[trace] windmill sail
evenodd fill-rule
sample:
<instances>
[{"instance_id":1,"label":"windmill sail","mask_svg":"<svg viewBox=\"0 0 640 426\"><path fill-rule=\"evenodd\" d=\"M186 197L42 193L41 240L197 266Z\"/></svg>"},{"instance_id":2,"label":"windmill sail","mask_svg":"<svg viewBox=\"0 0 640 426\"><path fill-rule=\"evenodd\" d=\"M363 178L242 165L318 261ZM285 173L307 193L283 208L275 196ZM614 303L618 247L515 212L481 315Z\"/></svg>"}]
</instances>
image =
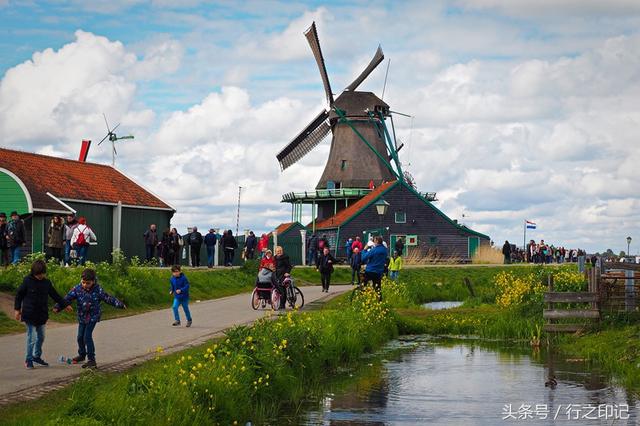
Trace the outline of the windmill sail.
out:
<instances>
[{"instance_id":1,"label":"windmill sail","mask_svg":"<svg viewBox=\"0 0 640 426\"><path fill-rule=\"evenodd\" d=\"M317 33L315 22L313 22L310 28L305 33L305 35L311 48L319 69L324 86L327 99L329 106L333 104L334 100L328 76Z\"/></svg>"},{"instance_id":2,"label":"windmill sail","mask_svg":"<svg viewBox=\"0 0 640 426\"><path fill-rule=\"evenodd\" d=\"M384 55L382 50L380 46L379 46L374 56L368 65L363 71L345 90L348 91L354 91L370 74L384 59Z\"/></svg>"},{"instance_id":3,"label":"windmill sail","mask_svg":"<svg viewBox=\"0 0 640 426\"><path fill-rule=\"evenodd\" d=\"M329 116L329 111L322 111L315 119L282 150L277 154L277 158L283 171L284 170L302 158L316 146L330 133L331 129L328 118Z\"/></svg>"}]
</instances>

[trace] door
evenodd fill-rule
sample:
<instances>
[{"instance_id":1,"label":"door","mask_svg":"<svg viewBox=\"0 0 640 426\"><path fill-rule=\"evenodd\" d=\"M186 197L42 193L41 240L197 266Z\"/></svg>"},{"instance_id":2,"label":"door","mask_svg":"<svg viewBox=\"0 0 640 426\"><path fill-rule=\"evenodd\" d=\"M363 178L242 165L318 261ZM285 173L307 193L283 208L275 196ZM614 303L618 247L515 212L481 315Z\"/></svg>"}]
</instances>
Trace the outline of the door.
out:
<instances>
[{"instance_id":1,"label":"door","mask_svg":"<svg viewBox=\"0 0 640 426\"><path fill-rule=\"evenodd\" d=\"M468 255L469 259L472 259L476 254L478 250L480 244L479 237L470 237L472 236L468 237Z\"/></svg>"},{"instance_id":2,"label":"door","mask_svg":"<svg viewBox=\"0 0 640 426\"><path fill-rule=\"evenodd\" d=\"M398 238L402 238L403 242L404 242L403 251L403 252L399 254L403 257L406 257L408 249L407 242L407 236L405 235L395 235L395 234L390 236L390 250L395 250L395 245Z\"/></svg>"}]
</instances>

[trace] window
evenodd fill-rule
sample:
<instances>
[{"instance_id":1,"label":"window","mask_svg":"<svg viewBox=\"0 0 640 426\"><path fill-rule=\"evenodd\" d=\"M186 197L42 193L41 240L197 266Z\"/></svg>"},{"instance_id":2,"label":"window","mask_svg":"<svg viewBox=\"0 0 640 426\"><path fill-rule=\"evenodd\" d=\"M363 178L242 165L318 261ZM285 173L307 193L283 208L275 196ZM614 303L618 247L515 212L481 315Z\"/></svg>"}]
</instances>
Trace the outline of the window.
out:
<instances>
[{"instance_id":1,"label":"window","mask_svg":"<svg viewBox=\"0 0 640 426\"><path fill-rule=\"evenodd\" d=\"M406 223L406 213L402 211L398 211L400 212L395 212L395 223Z\"/></svg>"},{"instance_id":2,"label":"window","mask_svg":"<svg viewBox=\"0 0 640 426\"><path fill-rule=\"evenodd\" d=\"M341 169L342 171L346 170L347 166L347 160L341 160Z\"/></svg>"},{"instance_id":3,"label":"window","mask_svg":"<svg viewBox=\"0 0 640 426\"><path fill-rule=\"evenodd\" d=\"M429 239L429 244L438 244L438 237L434 236L430 236Z\"/></svg>"}]
</instances>

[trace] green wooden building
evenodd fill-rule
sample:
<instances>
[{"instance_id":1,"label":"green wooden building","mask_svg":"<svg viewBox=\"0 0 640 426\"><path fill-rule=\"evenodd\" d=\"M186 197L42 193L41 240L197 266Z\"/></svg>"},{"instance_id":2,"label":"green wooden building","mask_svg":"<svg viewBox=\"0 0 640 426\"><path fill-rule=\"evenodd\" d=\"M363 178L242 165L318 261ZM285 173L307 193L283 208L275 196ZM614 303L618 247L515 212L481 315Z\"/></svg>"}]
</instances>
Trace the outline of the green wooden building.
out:
<instances>
[{"instance_id":1,"label":"green wooden building","mask_svg":"<svg viewBox=\"0 0 640 426\"><path fill-rule=\"evenodd\" d=\"M144 259L145 249L142 235L151 223L155 223L160 232L169 226L175 209L148 190L111 166L71 160L0 148L0 212L9 213L16 210L24 221L27 234L27 243L23 254L45 251L47 227L54 215L64 216L70 213L86 217L88 225L95 231L98 242L89 249L88 259L95 262L111 260L111 253L116 248L121 248L127 257L138 256Z\"/></svg>"}]
</instances>

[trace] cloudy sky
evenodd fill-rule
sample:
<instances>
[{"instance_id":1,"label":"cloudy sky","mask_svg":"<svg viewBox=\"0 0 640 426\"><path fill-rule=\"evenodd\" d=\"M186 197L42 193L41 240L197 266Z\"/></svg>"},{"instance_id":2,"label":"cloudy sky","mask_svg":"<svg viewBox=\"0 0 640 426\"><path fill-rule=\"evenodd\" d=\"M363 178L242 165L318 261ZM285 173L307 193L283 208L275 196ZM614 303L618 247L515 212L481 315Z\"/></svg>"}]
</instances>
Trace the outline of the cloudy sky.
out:
<instances>
[{"instance_id":1,"label":"cloudy sky","mask_svg":"<svg viewBox=\"0 0 640 426\"><path fill-rule=\"evenodd\" d=\"M328 155L329 139L293 167L281 172L274 155L325 105L322 83L303 32L315 19L334 92L342 89L361 71L380 43L391 65L384 99L395 109L414 117L395 119L399 137L406 145L401 154L404 168L413 174L421 191L437 191L440 209L500 243L506 239L521 244L524 219L538 223L531 237L592 250L626 250L626 235L633 236L632 253L640 242L640 2L633 0L511 0L298 2L219 2L150 0L32 1L0 0L0 146L77 159L81 139L101 140L105 133L103 111L112 124L120 123L120 134L135 134L135 140L119 142L117 167L134 177L178 209L174 222L179 228L194 224L235 229L238 185L243 187L240 229L268 230L291 218L288 206L279 202L284 192L314 189ZM381 94L386 62L360 88ZM110 148L104 144L91 148L90 161L110 163Z\"/></svg>"}]
</instances>

